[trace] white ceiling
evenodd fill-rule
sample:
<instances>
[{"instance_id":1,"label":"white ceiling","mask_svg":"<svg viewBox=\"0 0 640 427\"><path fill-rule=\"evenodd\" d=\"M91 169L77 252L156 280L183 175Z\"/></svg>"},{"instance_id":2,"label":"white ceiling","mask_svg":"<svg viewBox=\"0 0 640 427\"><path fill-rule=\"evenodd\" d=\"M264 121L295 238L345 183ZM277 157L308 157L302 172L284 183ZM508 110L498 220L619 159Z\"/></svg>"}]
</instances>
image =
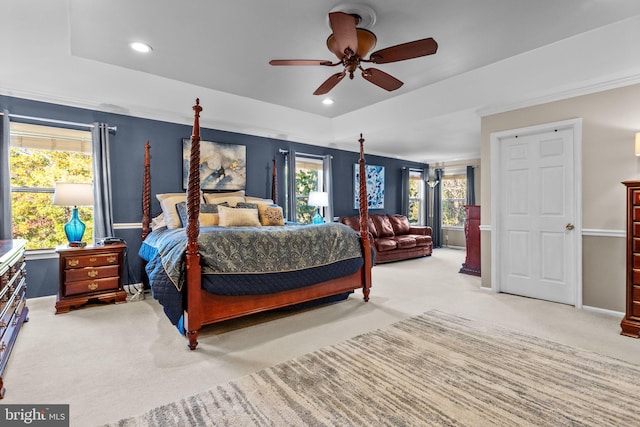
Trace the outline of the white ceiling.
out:
<instances>
[{"instance_id":1,"label":"white ceiling","mask_svg":"<svg viewBox=\"0 0 640 427\"><path fill-rule=\"evenodd\" d=\"M367 152L417 161L437 162L480 158L480 114L640 81L640 3L636 0L406 0L400 1L362 0L376 12L376 23L371 29L379 38L375 50L426 37L435 37L440 47L435 55L394 63L374 66L405 82L399 90L389 93L357 76L352 80L345 79L328 94L336 103L325 107L312 92L339 67L274 67L267 64L270 59L334 59L324 44L330 33L326 13L345 2L353 8L356 2L325 1L257 0L216 1L114 0L101 2L81 0L34 0L27 2L1 0L0 36L4 42L0 57L0 93L9 95L175 122L190 123L194 97L202 99L202 126L357 151L358 134L364 133ZM147 41L153 48L152 54L144 56L128 50L129 41Z\"/></svg>"}]
</instances>

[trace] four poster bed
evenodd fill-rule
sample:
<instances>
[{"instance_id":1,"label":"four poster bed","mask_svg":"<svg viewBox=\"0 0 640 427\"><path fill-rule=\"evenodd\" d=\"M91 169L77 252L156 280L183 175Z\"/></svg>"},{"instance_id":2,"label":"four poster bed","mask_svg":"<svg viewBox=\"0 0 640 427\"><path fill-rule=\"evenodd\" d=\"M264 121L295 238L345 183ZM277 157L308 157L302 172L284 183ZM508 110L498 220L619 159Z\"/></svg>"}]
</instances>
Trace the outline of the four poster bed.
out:
<instances>
[{"instance_id":1,"label":"four poster bed","mask_svg":"<svg viewBox=\"0 0 640 427\"><path fill-rule=\"evenodd\" d=\"M231 227L222 226L222 214L238 208L219 207L220 225L203 226L201 210L210 205L203 204L200 186L200 135L199 116L202 109L196 100L190 155L186 205L185 226L173 228L159 227L151 231L150 203L151 199L149 142L145 147L142 244L139 253L143 259L153 296L160 301L167 316L188 339L188 346L192 350L196 349L199 329L205 325L264 311L293 306L314 301L328 301L345 298L356 289L362 289L364 301L368 301L371 282L372 252L367 230L367 203L360 205L360 231L356 232L343 224L331 223L316 225L247 226ZM360 141L360 176L365 176L362 134ZM366 200L366 180L360 179L359 200Z\"/></svg>"}]
</instances>

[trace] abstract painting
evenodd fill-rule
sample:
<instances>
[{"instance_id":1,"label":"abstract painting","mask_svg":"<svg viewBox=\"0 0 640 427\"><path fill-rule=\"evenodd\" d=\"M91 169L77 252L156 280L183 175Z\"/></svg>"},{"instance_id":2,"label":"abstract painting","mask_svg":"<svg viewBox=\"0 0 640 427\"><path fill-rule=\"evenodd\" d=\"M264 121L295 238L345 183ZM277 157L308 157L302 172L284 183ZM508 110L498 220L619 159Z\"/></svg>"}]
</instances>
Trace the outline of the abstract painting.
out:
<instances>
[{"instance_id":1,"label":"abstract painting","mask_svg":"<svg viewBox=\"0 0 640 427\"><path fill-rule=\"evenodd\" d=\"M234 144L220 143L205 141L200 141L200 175L201 189L206 190L241 190L246 188L246 146ZM183 188L187 190L190 159L191 139L183 139Z\"/></svg>"},{"instance_id":2,"label":"abstract painting","mask_svg":"<svg viewBox=\"0 0 640 427\"><path fill-rule=\"evenodd\" d=\"M368 204L368 209L384 209L385 182L385 166L365 165L366 181ZM359 173L359 165L357 162L354 166L354 209L359 209L359 184L360 180Z\"/></svg>"}]
</instances>

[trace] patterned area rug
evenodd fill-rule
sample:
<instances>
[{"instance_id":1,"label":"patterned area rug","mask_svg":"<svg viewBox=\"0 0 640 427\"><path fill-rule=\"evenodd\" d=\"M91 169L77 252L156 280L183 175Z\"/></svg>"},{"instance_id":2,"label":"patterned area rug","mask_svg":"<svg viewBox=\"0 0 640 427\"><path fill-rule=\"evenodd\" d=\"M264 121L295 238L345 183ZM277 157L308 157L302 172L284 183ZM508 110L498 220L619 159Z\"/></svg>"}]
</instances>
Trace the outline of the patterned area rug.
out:
<instances>
[{"instance_id":1,"label":"patterned area rug","mask_svg":"<svg viewBox=\"0 0 640 427\"><path fill-rule=\"evenodd\" d=\"M338 344L215 387L210 390L152 410L140 416L122 420L114 425L125 426L254 426L606 426L640 426L640 366L505 329L438 312L433 311L397 323L385 329L370 332Z\"/></svg>"}]
</instances>

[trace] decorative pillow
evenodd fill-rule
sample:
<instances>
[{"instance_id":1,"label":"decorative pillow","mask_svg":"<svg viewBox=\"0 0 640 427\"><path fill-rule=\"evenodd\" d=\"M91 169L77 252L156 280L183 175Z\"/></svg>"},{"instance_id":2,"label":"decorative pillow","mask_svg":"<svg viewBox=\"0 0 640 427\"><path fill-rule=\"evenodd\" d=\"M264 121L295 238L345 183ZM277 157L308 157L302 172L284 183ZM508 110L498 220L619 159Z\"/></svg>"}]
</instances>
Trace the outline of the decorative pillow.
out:
<instances>
[{"instance_id":1,"label":"decorative pillow","mask_svg":"<svg viewBox=\"0 0 640 427\"><path fill-rule=\"evenodd\" d=\"M218 206L228 206L227 202L219 204L200 204L199 222L200 226L211 226L218 225L219 219L218 210ZM186 227L188 222L187 207L186 202L182 202L175 205L179 215L182 227Z\"/></svg>"},{"instance_id":2,"label":"decorative pillow","mask_svg":"<svg viewBox=\"0 0 640 427\"><path fill-rule=\"evenodd\" d=\"M258 209L242 209L220 206L218 207L219 217L219 225L224 227L235 226L261 226L258 214Z\"/></svg>"},{"instance_id":3,"label":"decorative pillow","mask_svg":"<svg viewBox=\"0 0 640 427\"><path fill-rule=\"evenodd\" d=\"M235 207L238 208L258 209L258 203L251 203L244 201L246 202L238 202Z\"/></svg>"},{"instance_id":4,"label":"decorative pillow","mask_svg":"<svg viewBox=\"0 0 640 427\"><path fill-rule=\"evenodd\" d=\"M261 204L266 204L273 205L274 203L275 202L271 199L267 199L249 196L246 196L245 199L246 202Z\"/></svg>"},{"instance_id":5,"label":"decorative pillow","mask_svg":"<svg viewBox=\"0 0 640 427\"><path fill-rule=\"evenodd\" d=\"M164 218L167 228L171 229L180 228L181 225L179 216L176 207L177 203L186 202L186 193L166 193L164 194L157 194L156 197L159 201L162 209Z\"/></svg>"},{"instance_id":6,"label":"decorative pillow","mask_svg":"<svg viewBox=\"0 0 640 427\"><path fill-rule=\"evenodd\" d=\"M231 207L235 206L239 202L244 202L245 200L244 196L238 194L244 194L244 190L231 193L205 193L204 196L205 202L209 204L220 204L226 201Z\"/></svg>"},{"instance_id":7,"label":"decorative pillow","mask_svg":"<svg viewBox=\"0 0 640 427\"><path fill-rule=\"evenodd\" d=\"M164 214L160 213L151 220L151 224L150 226L152 231L167 226L165 221L164 218Z\"/></svg>"},{"instance_id":8,"label":"decorative pillow","mask_svg":"<svg viewBox=\"0 0 640 427\"><path fill-rule=\"evenodd\" d=\"M261 203L258 206L259 218L261 225L266 226L283 226L284 224L283 210L282 207L275 205L269 205Z\"/></svg>"}]
</instances>

